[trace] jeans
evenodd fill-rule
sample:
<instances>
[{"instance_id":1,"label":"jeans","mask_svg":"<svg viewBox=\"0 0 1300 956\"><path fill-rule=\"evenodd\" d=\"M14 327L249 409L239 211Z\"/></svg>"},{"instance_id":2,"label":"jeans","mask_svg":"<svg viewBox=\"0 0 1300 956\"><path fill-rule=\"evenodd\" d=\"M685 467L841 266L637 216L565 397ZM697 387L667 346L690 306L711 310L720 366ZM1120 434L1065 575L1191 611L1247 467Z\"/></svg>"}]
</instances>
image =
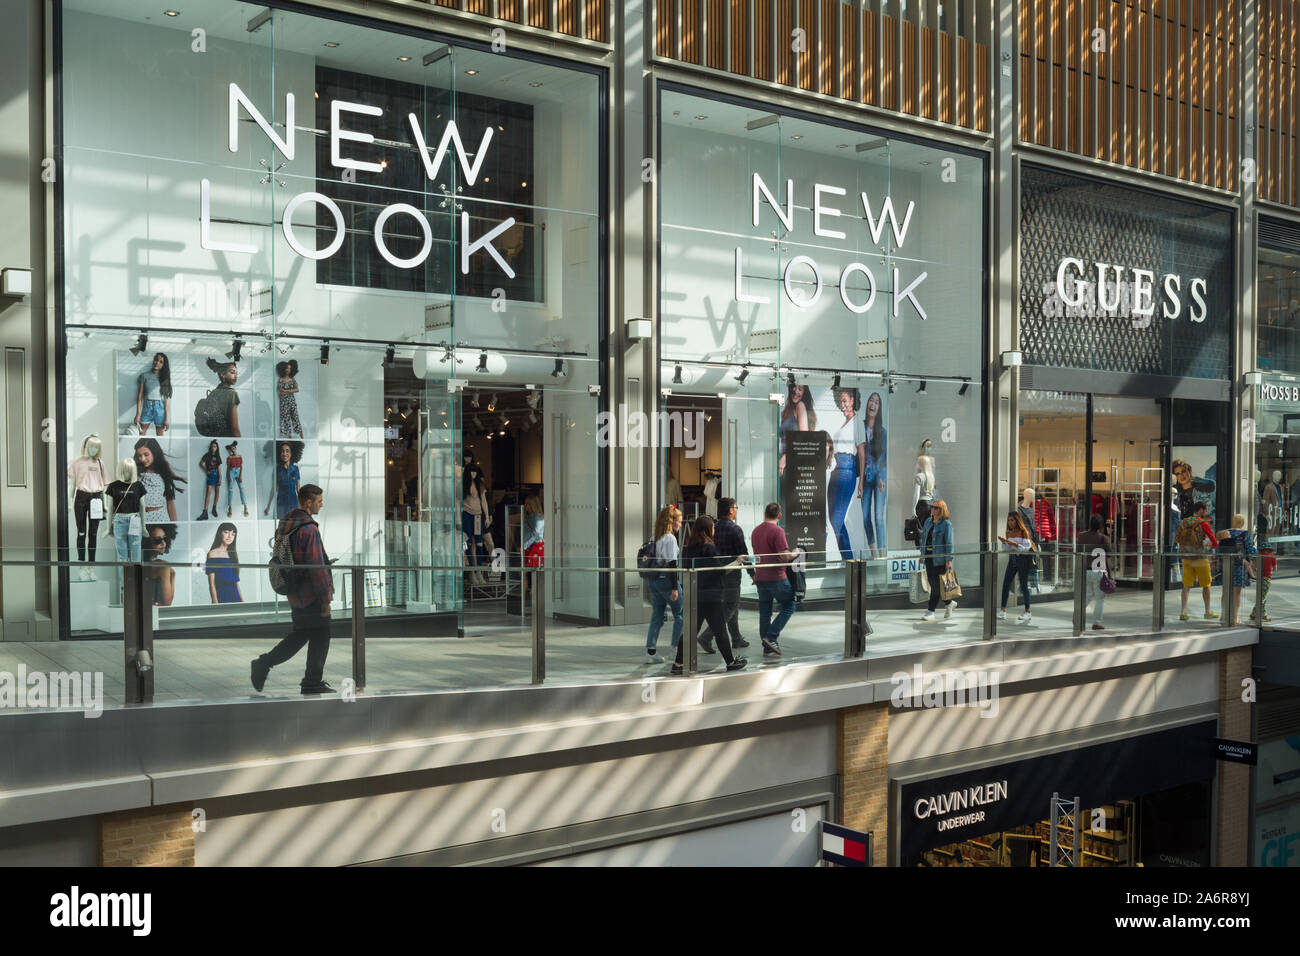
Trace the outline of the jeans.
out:
<instances>
[{"instance_id":1,"label":"jeans","mask_svg":"<svg viewBox=\"0 0 1300 956\"><path fill-rule=\"evenodd\" d=\"M227 468L227 507L229 511L232 504L232 487L237 487L241 502L241 506L246 507L246 501L241 476L242 468Z\"/></svg>"},{"instance_id":2,"label":"jeans","mask_svg":"<svg viewBox=\"0 0 1300 956\"><path fill-rule=\"evenodd\" d=\"M786 577L776 581L756 581L759 609L760 639L767 639L773 642L777 641L782 630L794 612L795 600L794 590ZM773 602L780 604L780 610L775 619L771 617Z\"/></svg>"},{"instance_id":3,"label":"jeans","mask_svg":"<svg viewBox=\"0 0 1300 956\"><path fill-rule=\"evenodd\" d=\"M301 686L307 688L320 684L323 680L323 671L329 649L330 633L330 618L322 616L323 604L319 601L307 607L292 609L293 628L288 635L259 659L270 667L288 661L306 644L308 648L305 671Z\"/></svg>"},{"instance_id":4,"label":"jeans","mask_svg":"<svg viewBox=\"0 0 1300 956\"><path fill-rule=\"evenodd\" d=\"M1006 608L1013 578L1018 575L1020 580L1020 588L1024 603L1024 608L1027 613L1030 607L1029 584L1031 566L1030 559L1013 553L1008 559L1008 564L1003 578L1000 607L1004 609Z\"/></svg>"},{"instance_id":5,"label":"jeans","mask_svg":"<svg viewBox=\"0 0 1300 956\"><path fill-rule=\"evenodd\" d=\"M836 453L835 458L835 467L830 476L828 490L828 504L831 526L833 530L843 559L850 560L854 557L845 523L846 515L856 490L857 478L857 457L846 453Z\"/></svg>"},{"instance_id":6,"label":"jeans","mask_svg":"<svg viewBox=\"0 0 1300 956\"><path fill-rule=\"evenodd\" d=\"M118 514L113 517L112 528L118 566L116 570L117 594L121 595L123 584L123 564L128 562L140 564L142 555L141 546L142 534L140 516ZM134 531L131 529L134 520Z\"/></svg>"},{"instance_id":7,"label":"jeans","mask_svg":"<svg viewBox=\"0 0 1300 956\"><path fill-rule=\"evenodd\" d=\"M1086 570L1086 594L1085 607L1088 602L1095 600L1093 619L1093 625L1101 625L1102 623L1106 594L1102 591L1100 585L1104 572L1100 570Z\"/></svg>"},{"instance_id":8,"label":"jeans","mask_svg":"<svg viewBox=\"0 0 1300 956\"><path fill-rule=\"evenodd\" d=\"M96 557L99 519L89 517L91 500L98 498L102 500L102 495L78 490L75 495L74 512L77 531L77 544L78 560L94 562Z\"/></svg>"},{"instance_id":9,"label":"jeans","mask_svg":"<svg viewBox=\"0 0 1300 956\"><path fill-rule=\"evenodd\" d=\"M925 569L929 585L928 612L933 613L936 609L941 599L941 591L940 578L946 567L946 562L936 564L927 559L925 563Z\"/></svg>"},{"instance_id":10,"label":"jeans","mask_svg":"<svg viewBox=\"0 0 1300 956\"><path fill-rule=\"evenodd\" d=\"M883 473L877 473L868 458L867 476L864 480L863 510L865 534L868 547L886 548L885 525L885 503L886 493L878 485L879 480L884 477Z\"/></svg>"},{"instance_id":11,"label":"jeans","mask_svg":"<svg viewBox=\"0 0 1300 956\"><path fill-rule=\"evenodd\" d=\"M680 589L676 600L671 600L670 595L673 589L671 579L667 575L649 580L649 590L652 603L652 615L648 630L646 647L647 653L653 655L656 651L659 634L664 622L666 609L672 608L674 619L672 635L672 645L675 649L681 641L683 629L683 608Z\"/></svg>"},{"instance_id":12,"label":"jeans","mask_svg":"<svg viewBox=\"0 0 1300 956\"><path fill-rule=\"evenodd\" d=\"M140 417L141 427L152 424L161 427L165 425L166 411L164 401L160 400L145 400L142 405Z\"/></svg>"},{"instance_id":13,"label":"jeans","mask_svg":"<svg viewBox=\"0 0 1300 956\"><path fill-rule=\"evenodd\" d=\"M723 603L719 600L700 600L697 606L698 616L701 623L707 622L716 636L717 648L726 664L731 664L734 658L731 646L727 635L727 625L724 618ZM680 665L682 661L685 642L677 644L677 650L675 662Z\"/></svg>"}]
</instances>

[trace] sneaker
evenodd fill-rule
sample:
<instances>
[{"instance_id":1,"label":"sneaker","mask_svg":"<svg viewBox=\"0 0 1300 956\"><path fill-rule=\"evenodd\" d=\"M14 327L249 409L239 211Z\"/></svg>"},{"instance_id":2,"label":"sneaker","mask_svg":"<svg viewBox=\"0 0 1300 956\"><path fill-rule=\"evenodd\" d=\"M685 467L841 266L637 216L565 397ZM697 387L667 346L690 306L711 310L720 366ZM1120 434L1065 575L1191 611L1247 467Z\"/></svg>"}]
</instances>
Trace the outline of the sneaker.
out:
<instances>
[{"instance_id":1,"label":"sneaker","mask_svg":"<svg viewBox=\"0 0 1300 956\"><path fill-rule=\"evenodd\" d=\"M647 651L645 662L647 664L661 664L665 662L665 659L661 656L653 652Z\"/></svg>"},{"instance_id":2,"label":"sneaker","mask_svg":"<svg viewBox=\"0 0 1300 956\"><path fill-rule=\"evenodd\" d=\"M747 658L735 658L732 662L726 665L726 671L736 671L744 669L747 664Z\"/></svg>"},{"instance_id":3,"label":"sneaker","mask_svg":"<svg viewBox=\"0 0 1300 956\"><path fill-rule=\"evenodd\" d=\"M764 649L764 656L780 656L781 652L778 644L776 640L764 637L761 642Z\"/></svg>"},{"instance_id":4,"label":"sneaker","mask_svg":"<svg viewBox=\"0 0 1300 956\"><path fill-rule=\"evenodd\" d=\"M922 616L921 620L925 622L932 622L935 620L935 616L933 612L928 611Z\"/></svg>"},{"instance_id":5,"label":"sneaker","mask_svg":"<svg viewBox=\"0 0 1300 956\"><path fill-rule=\"evenodd\" d=\"M999 609L996 614L996 618L999 620L1005 620L1007 615L1005 609Z\"/></svg>"},{"instance_id":6,"label":"sneaker","mask_svg":"<svg viewBox=\"0 0 1300 956\"><path fill-rule=\"evenodd\" d=\"M1105 630L1104 626L1099 624L1092 624L1092 630Z\"/></svg>"},{"instance_id":7,"label":"sneaker","mask_svg":"<svg viewBox=\"0 0 1300 956\"><path fill-rule=\"evenodd\" d=\"M255 690L259 692L263 690L271 665L264 663L260 657L251 661L250 671L251 683Z\"/></svg>"},{"instance_id":8,"label":"sneaker","mask_svg":"<svg viewBox=\"0 0 1300 956\"><path fill-rule=\"evenodd\" d=\"M1188 621L1191 619L1189 613L1185 611L1180 613L1179 618L1182 621Z\"/></svg>"},{"instance_id":9,"label":"sneaker","mask_svg":"<svg viewBox=\"0 0 1300 956\"><path fill-rule=\"evenodd\" d=\"M302 685L301 690L301 694L306 695L322 695L335 693L335 689L324 680L316 684Z\"/></svg>"},{"instance_id":10,"label":"sneaker","mask_svg":"<svg viewBox=\"0 0 1300 956\"><path fill-rule=\"evenodd\" d=\"M1216 619L1220 618L1220 613L1216 611L1212 610L1205 611L1204 618L1207 619Z\"/></svg>"},{"instance_id":11,"label":"sneaker","mask_svg":"<svg viewBox=\"0 0 1300 956\"><path fill-rule=\"evenodd\" d=\"M1019 624L1027 624L1032 622L1032 613L1027 611L1019 616L1018 615L1017 622Z\"/></svg>"},{"instance_id":12,"label":"sneaker","mask_svg":"<svg viewBox=\"0 0 1300 956\"><path fill-rule=\"evenodd\" d=\"M697 640L704 653L711 655L717 653L716 649L711 641L700 636Z\"/></svg>"},{"instance_id":13,"label":"sneaker","mask_svg":"<svg viewBox=\"0 0 1300 956\"><path fill-rule=\"evenodd\" d=\"M675 663L672 663L670 670L670 674L674 676L678 676L683 674L683 665Z\"/></svg>"},{"instance_id":14,"label":"sneaker","mask_svg":"<svg viewBox=\"0 0 1300 956\"><path fill-rule=\"evenodd\" d=\"M945 607L944 618L947 619L951 618L953 610L957 607L957 602L954 600L947 603Z\"/></svg>"},{"instance_id":15,"label":"sneaker","mask_svg":"<svg viewBox=\"0 0 1300 956\"><path fill-rule=\"evenodd\" d=\"M732 641L732 648L745 648L750 646L750 643L742 638L737 638Z\"/></svg>"}]
</instances>

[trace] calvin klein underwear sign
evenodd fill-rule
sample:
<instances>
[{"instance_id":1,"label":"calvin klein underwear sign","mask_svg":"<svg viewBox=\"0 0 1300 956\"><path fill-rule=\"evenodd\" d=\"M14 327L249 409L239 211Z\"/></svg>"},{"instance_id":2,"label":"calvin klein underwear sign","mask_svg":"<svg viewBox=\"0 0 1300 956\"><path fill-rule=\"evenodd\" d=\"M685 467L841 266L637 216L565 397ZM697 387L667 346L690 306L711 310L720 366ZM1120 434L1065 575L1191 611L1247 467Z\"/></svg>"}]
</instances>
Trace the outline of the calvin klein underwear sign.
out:
<instances>
[{"instance_id":1,"label":"calvin klein underwear sign","mask_svg":"<svg viewBox=\"0 0 1300 956\"><path fill-rule=\"evenodd\" d=\"M321 192L307 191L292 197L281 212L285 241L299 256L314 260L327 259L339 250L345 239L345 217L335 201ZM433 229L422 211L408 203L394 203L384 208L375 219L374 242L381 256L395 268L410 269L422 265L432 251ZM431 161L424 130L414 112L407 116L414 145L429 180L433 182L451 147L455 149L457 160L468 185L475 185L493 135L492 125L486 127L472 164L454 121L447 122ZM281 137L237 84L229 83L228 146L230 153L238 153L239 113L241 106L282 155L291 162L295 155L295 94L287 93L284 114L285 137ZM383 164L344 157L341 150L342 142L373 143L375 136L343 129L344 113L382 117L383 110L372 106L335 100L330 103L330 164L338 168L382 173ZM491 242L516 224L512 216L475 239L471 239L469 212L460 211L460 270L468 275L470 257L481 250L489 255L509 278L515 278L515 272ZM302 206L315 203L328 211L334 222L334 236L328 244L316 250L304 246L295 233L291 217ZM212 237L211 182L205 177L200 181L200 245L206 250L256 254L257 245L219 240ZM385 225L395 216L411 217L423 238L419 253L410 257L396 257L388 248L383 234Z\"/></svg>"},{"instance_id":2,"label":"calvin klein underwear sign","mask_svg":"<svg viewBox=\"0 0 1300 956\"><path fill-rule=\"evenodd\" d=\"M811 308L823 294L825 276L817 261L806 255L797 255L785 264L781 282L786 298L797 308ZM853 260L840 271L837 284L841 301L845 308L856 314L866 313L876 301L878 282L868 265ZM910 200L900 225L891 197L887 194L881 203L878 216L873 210L871 198L866 192L860 192L859 199L873 244L879 245L887 224L891 228L896 250L904 245L915 206ZM760 224L760 204L765 198L787 235L794 231L795 188L793 179L786 179L784 206L778 200L757 172L752 174L752 223L757 228ZM846 233L830 228L827 220L846 215L827 198L847 196L847 189L816 183L813 188L811 210L814 237L845 240ZM905 285L899 267L892 268L892 317L898 317L901 302L908 301L923 321L928 316L914 293L929 274L922 272ZM735 301L767 305L771 298L755 293L746 293L743 287L743 258L741 246L735 248ZM849 280L859 275L866 291L849 291ZM813 292L796 295L795 285L812 280Z\"/></svg>"},{"instance_id":3,"label":"calvin klein underwear sign","mask_svg":"<svg viewBox=\"0 0 1300 956\"><path fill-rule=\"evenodd\" d=\"M1053 791L1068 799L1078 796L1085 809L1124 799L1133 799L1199 780L1213 779L1217 767L1209 747L1217 732L1216 722L1212 720L1177 728L901 785L899 857L905 865L929 849L1048 818Z\"/></svg>"},{"instance_id":4,"label":"calvin klein underwear sign","mask_svg":"<svg viewBox=\"0 0 1300 956\"><path fill-rule=\"evenodd\" d=\"M1162 275L1158 290L1153 270L1123 267L1100 261L1087 269L1083 260L1073 257L1066 257L1060 260L1056 270L1055 293L1069 315L1083 308L1092 314L1117 315L1131 315L1134 329L1151 326L1158 303L1164 318L1174 320L1181 316L1183 308L1183 277L1172 273ZM1187 293L1191 301L1187 319L1194 323L1204 322L1206 315L1206 279L1194 276L1187 284Z\"/></svg>"}]
</instances>

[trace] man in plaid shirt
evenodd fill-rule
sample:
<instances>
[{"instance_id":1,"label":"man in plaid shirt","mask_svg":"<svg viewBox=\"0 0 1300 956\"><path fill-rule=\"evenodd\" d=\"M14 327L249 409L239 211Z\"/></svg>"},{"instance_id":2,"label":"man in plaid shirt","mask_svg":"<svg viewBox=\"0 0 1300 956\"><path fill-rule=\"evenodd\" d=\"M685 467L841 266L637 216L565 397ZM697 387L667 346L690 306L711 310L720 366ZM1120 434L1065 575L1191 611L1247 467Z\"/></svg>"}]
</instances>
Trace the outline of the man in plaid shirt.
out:
<instances>
[{"instance_id":1,"label":"man in plaid shirt","mask_svg":"<svg viewBox=\"0 0 1300 956\"><path fill-rule=\"evenodd\" d=\"M324 549L319 528L314 519L323 506L323 490L318 486L307 484L301 486L298 493L299 507L289 512L279 525L276 536L289 535L294 568L289 571L291 586L287 598L292 610L293 630L270 651L251 661L251 678L254 689L261 692L271 667L291 659L305 644L308 648L305 673L301 685L301 694L333 693L333 688L323 680L323 670L329 649L330 631L330 607L333 595L333 582L329 558Z\"/></svg>"},{"instance_id":2,"label":"man in plaid shirt","mask_svg":"<svg viewBox=\"0 0 1300 956\"><path fill-rule=\"evenodd\" d=\"M714 544L719 556L739 559L744 563L749 563L749 553L745 533L736 523L737 507L734 499L722 498L719 502L718 512L720 516L714 527ZM723 597L723 610L732 646L742 648L750 645L740 634L738 623L741 578L739 570L722 571ZM706 653L714 653L712 629L708 625L698 639Z\"/></svg>"}]
</instances>

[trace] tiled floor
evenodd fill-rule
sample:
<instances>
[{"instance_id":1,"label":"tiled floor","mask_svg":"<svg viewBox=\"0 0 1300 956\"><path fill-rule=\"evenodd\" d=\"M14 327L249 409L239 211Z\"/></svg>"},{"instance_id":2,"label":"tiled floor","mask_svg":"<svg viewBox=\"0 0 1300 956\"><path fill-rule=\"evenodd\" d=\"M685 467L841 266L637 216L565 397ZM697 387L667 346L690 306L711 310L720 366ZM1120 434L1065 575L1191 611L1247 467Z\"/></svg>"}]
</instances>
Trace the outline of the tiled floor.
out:
<instances>
[{"instance_id":1,"label":"tiled floor","mask_svg":"<svg viewBox=\"0 0 1300 956\"><path fill-rule=\"evenodd\" d=\"M466 615L464 638L383 637L383 618L368 621L366 693L376 693L527 684L530 679L530 635L521 620L485 610ZM274 639L171 639L159 635L155 642L155 699L160 701L213 700L296 695L306 652L273 671L262 695L255 695L249 683L249 660L274 644ZM644 664L645 625L583 627L551 621L546 629L547 681L559 683L582 683L667 676L668 666ZM124 657L120 640L25 643L0 643L0 672L86 671L103 673L104 707L122 704ZM983 639L983 615L980 606L959 606L951 618L922 622L923 608L868 612L873 631L867 642L867 656L886 656L974 642ZM741 631L752 643L744 652L753 668L834 659L843 653L843 611L796 612L781 638L782 658L765 661L757 637L757 613L741 609ZM998 626L998 639L1058 638L1072 634L1072 603L1068 600L1036 600L1030 623L1018 624L1015 606ZM1150 632L1152 591L1123 590L1107 599L1104 619L1107 636ZM1289 577L1276 576L1268 606L1276 627L1289 622L1300 630L1300 578L1288 567ZM1193 620L1179 622L1179 591L1166 592L1167 628L1185 630L1222 626L1222 620L1203 620L1200 593L1192 594ZM338 689L351 674L350 639L334 639L325 677ZM671 617L661 632L660 653L671 658ZM701 670L722 670L721 657L700 653ZM1246 614L1253 607L1254 588L1245 590ZM1212 589L1212 607L1218 608L1221 590Z\"/></svg>"}]
</instances>

